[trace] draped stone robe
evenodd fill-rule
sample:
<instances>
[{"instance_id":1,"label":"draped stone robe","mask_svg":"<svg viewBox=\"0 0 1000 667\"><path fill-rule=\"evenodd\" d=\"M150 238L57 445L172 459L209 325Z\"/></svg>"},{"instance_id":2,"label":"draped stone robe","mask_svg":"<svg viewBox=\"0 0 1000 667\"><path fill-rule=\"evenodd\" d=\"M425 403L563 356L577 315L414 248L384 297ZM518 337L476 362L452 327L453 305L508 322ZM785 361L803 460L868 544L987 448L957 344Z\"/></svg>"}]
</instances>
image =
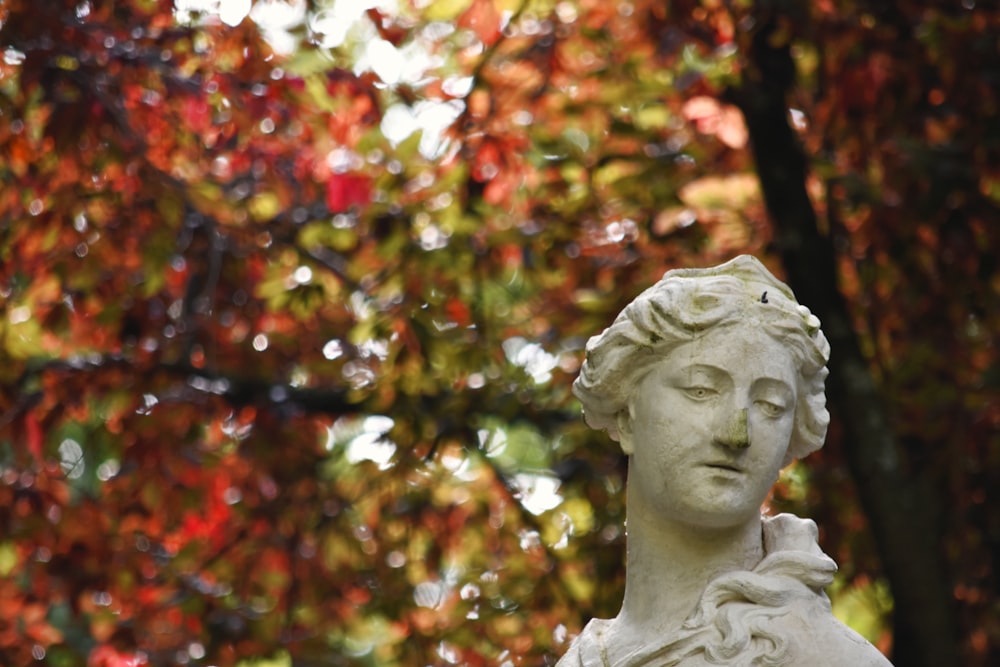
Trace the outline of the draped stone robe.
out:
<instances>
[{"instance_id":1,"label":"draped stone robe","mask_svg":"<svg viewBox=\"0 0 1000 667\"><path fill-rule=\"evenodd\" d=\"M624 657L613 662L609 659L609 646L613 641L612 620L594 619L585 628L556 667L700 667L710 665L744 666L891 667L889 662L875 647L834 618L824 588L832 582L836 564L819 548L815 523L787 513L763 518L764 557L753 570L727 573L708 583L695 609L675 632L634 647L625 648ZM622 655L623 650L613 650L610 655Z\"/></svg>"}]
</instances>

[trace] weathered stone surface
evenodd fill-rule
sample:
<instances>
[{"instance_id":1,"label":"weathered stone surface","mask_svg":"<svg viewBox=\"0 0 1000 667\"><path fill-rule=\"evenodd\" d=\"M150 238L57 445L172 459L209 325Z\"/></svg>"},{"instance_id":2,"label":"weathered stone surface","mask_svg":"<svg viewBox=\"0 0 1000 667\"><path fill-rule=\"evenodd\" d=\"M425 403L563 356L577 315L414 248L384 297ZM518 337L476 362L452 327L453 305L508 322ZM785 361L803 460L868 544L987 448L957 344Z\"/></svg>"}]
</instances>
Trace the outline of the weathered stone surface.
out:
<instances>
[{"instance_id":1,"label":"weathered stone surface","mask_svg":"<svg viewBox=\"0 0 1000 667\"><path fill-rule=\"evenodd\" d=\"M591 621L557 665L561 667L645 667L727 665L889 666L879 651L833 617L824 589L832 580L837 565L818 547L815 523L791 515L761 516L760 508L782 467L822 446L828 424L824 388L829 347L818 320L756 259L743 255L717 268L674 270L628 305L609 328L588 342L586 360L574 387L589 425L607 431L629 457L626 588L621 611L614 619Z\"/></svg>"}]
</instances>

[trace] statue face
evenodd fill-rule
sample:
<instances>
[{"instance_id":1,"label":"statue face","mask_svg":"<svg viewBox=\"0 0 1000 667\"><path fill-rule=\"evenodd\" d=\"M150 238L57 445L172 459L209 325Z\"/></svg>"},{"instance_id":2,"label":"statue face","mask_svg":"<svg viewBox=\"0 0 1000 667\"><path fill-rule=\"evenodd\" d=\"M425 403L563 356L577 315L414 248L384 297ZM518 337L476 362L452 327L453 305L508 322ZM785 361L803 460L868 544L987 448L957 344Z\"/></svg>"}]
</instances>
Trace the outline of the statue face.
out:
<instances>
[{"instance_id":1,"label":"statue face","mask_svg":"<svg viewBox=\"0 0 1000 667\"><path fill-rule=\"evenodd\" d=\"M628 484L637 486L630 495L660 516L707 528L734 527L757 516L760 506L777 478L790 441L795 419L797 369L793 357L782 345L751 325L713 329L697 340L680 345L652 368L636 389L629 407L630 418L622 434L622 446L631 457Z\"/></svg>"}]
</instances>

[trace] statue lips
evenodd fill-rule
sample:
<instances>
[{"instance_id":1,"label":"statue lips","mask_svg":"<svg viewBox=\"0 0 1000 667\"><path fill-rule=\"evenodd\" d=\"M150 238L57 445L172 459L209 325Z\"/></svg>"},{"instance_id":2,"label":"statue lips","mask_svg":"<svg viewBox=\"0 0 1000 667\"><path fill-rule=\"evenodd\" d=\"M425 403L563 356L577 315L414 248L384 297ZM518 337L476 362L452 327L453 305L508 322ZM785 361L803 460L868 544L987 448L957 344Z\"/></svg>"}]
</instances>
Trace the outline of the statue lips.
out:
<instances>
[{"instance_id":1,"label":"statue lips","mask_svg":"<svg viewBox=\"0 0 1000 667\"><path fill-rule=\"evenodd\" d=\"M727 460L715 461L706 462L703 466L720 471L727 471L739 474L741 474L745 472L744 468L737 464L736 462Z\"/></svg>"}]
</instances>

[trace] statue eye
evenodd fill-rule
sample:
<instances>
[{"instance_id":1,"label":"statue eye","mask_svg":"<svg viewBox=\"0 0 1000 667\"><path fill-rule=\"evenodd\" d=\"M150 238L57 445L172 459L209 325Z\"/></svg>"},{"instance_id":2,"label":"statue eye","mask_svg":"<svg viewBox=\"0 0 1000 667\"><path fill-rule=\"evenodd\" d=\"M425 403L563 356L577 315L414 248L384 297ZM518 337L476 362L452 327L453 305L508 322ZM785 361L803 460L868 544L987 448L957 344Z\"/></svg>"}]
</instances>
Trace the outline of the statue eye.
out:
<instances>
[{"instance_id":1,"label":"statue eye","mask_svg":"<svg viewBox=\"0 0 1000 667\"><path fill-rule=\"evenodd\" d=\"M696 386L692 387L687 387L683 389L684 393L690 398L696 400L705 400L710 398L717 394L717 391L711 388L703 386Z\"/></svg>"},{"instance_id":2,"label":"statue eye","mask_svg":"<svg viewBox=\"0 0 1000 667\"><path fill-rule=\"evenodd\" d=\"M777 417L781 415L786 411L786 406L763 400L759 400L755 402L757 406L766 416L773 417Z\"/></svg>"}]
</instances>

